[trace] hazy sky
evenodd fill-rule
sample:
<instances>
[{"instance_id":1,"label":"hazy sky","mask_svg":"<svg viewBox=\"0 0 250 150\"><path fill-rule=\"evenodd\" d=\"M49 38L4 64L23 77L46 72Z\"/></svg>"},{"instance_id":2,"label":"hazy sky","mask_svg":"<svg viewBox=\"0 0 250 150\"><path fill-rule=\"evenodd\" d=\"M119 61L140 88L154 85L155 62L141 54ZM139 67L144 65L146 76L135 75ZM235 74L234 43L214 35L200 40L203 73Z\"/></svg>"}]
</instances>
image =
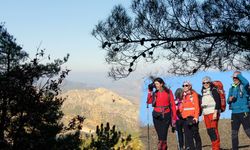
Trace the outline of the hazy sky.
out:
<instances>
[{"instance_id":1,"label":"hazy sky","mask_svg":"<svg viewBox=\"0 0 250 150\"><path fill-rule=\"evenodd\" d=\"M128 78L115 82L111 79L106 77L109 67L104 61L105 51L100 48L100 42L91 35L91 33L98 21L105 20L111 13L111 11L115 5L122 4L125 8L129 8L131 1L129 0L47 0L42 0L38 1L30 0L0 0L0 22L4 22L8 32L16 38L18 43L29 53L31 58L33 58L37 48L46 49L45 53L50 54L51 58L62 58L68 53L71 55L66 65L67 68L71 70L67 79L69 80L82 82L92 86L101 86L126 92L137 97L140 95L141 80L147 73L138 71L134 73ZM149 65L145 64L137 70L141 68L149 68ZM160 66L156 66L155 70L160 70Z\"/></svg>"},{"instance_id":2,"label":"hazy sky","mask_svg":"<svg viewBox=\"0 0 250 150\"><path fill-rule=\"evenodd\" d=\"M80 72L85 74L90 73L107 71L106 70L110 67L105 64L104 57L105 52L99 48L100 44L90 33L99 20L103 20L108 17L114 5L121 4L125 6L129 6L129 0L72 0L74 1L66 0L42 0L38 1L30 0L0 0L1 3L0 8L0 22L4 22L9 33L13 35L17 39L17 43L21 44L25 50L29 52L33 56L39 46L46 49L46 54L51 54L52 58L61 58L68 53L71 55L66 66L72 70L71 74L80 73ZM79 76L77 80L83 80Z\"/></svg>"}]
</instances>

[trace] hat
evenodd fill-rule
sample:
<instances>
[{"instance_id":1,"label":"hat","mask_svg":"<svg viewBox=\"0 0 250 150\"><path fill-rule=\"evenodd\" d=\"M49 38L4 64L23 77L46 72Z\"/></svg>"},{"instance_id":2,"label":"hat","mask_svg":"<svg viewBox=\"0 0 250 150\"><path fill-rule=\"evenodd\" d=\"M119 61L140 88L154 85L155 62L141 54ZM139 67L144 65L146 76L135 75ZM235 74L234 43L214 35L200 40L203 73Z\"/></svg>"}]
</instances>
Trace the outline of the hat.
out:
<instances>
[{"instance_id":1,"label":"hat","mask_svg":"<svg viewBox=\"0 0 250 150\"><path fill-rule=\"evenodd\" d=\"M192 86L191 82L186 80L186 81L183 82L183 86L185 84Z\"/></svg>"},{"instance_id":2,"label":"hat","mask_svg":"<svg viewBox=\"0 0 250 150\"><path fill-rule=\"evenodd\" d=\"M237 77L237 75L241 73L240 71L236 71L234 72L232 77Z\"/></svg>"},{"instance_id":3,"label":"hat","mask_svg":"<svg viewBox=\"0 0 250 150\"><path fill-rule=\"evenodd\" d=\"M209 76L205 76L204 78L203 76L202 82L211 82L211 78Z\"/></svg>"}]
</instances>

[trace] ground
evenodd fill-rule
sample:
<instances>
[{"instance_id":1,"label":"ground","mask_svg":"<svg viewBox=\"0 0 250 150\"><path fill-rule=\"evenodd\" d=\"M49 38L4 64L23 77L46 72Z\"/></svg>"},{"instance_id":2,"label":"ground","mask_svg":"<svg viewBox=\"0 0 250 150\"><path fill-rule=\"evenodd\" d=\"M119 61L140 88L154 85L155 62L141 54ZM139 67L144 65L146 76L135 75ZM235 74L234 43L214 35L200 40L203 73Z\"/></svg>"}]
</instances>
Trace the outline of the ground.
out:
<instances>
[{"instance_id":1,"label":"ground","mask_svg":"<svg viewBox=\"0 0 250 150\"><path fill-rule=\"evenodd\" d=\"M225 119L221 119L219 122L219 130L221 142L221 149L224 150L230 150L231 148L231 127L230 120ZM141 130L142 132L141 139L143 142L145 147L143 148L146 150L148 150L148 145L150 146L150 150L156 150L157 148L157 136L155 130L153 126L150 126L149 133L150 143L148 143L148 130L147 125L146 127L142 127ZM205 150L211 150L211 144L209 136L208 137L206 129L204 123L205 122L200 122L199 127L199 129L202 141L202 149ZM241 126L239 134L239 149L242 150L250 150L250 140L245 133L242 126ZM168 149L171 150L176 150L177 148L177 142L175 134L171 132L171 128L169 129L168 138Z\"/></svg>"}]
</instances>

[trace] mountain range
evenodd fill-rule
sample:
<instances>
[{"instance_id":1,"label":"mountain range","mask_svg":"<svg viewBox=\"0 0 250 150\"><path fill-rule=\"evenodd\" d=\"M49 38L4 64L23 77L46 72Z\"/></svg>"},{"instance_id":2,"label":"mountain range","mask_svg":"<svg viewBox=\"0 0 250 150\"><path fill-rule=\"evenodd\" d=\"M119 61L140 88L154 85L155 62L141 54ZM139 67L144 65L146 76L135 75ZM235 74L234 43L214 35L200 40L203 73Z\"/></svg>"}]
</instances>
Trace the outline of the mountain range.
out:
<instances>
[{"instance_id":1,"label":"mountain range","mask_svg":"<svg viewBox=\"0 0 250 150\"><path fill-rule=\"evenodd\" d=\"M66 99L62 106L62 110L66 116L63 118L63 122L67 123L72 118L77 115L81 115L85 117L83 131L86 132L93 132L96 128L96 126L102 123L106 124L107 121L112 125L116 125L117 128L123 131L130 132L138 131L139 127L139 104L125 98L121 96L115 92L104 88L98 88L94 89L73 89L65 91L61 96Z\"/></svg>"}]
</instances>

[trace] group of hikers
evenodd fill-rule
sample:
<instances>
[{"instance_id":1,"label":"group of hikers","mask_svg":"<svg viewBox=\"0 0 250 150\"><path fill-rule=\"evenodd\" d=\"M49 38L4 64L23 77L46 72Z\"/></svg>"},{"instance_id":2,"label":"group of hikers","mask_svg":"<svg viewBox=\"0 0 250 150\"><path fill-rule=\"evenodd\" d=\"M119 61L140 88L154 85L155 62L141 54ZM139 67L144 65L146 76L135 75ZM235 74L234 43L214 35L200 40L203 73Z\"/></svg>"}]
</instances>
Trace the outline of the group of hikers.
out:
<instances>
[{"instance_id":1,"label":"group of hikers","mask_svg":"<svg viewBox=\"0 0 250 150\"><path fill-rule=\"evenodd\" d=\"M164 80L161 78L155 78L152 83L148 85L148 93L147 104L151 104L154 108L152 113L154 126L158 137L158 150L167 150L167 142L168 128L171 126L177 130L178 150L202 150L202 141L199 132L199 116L202 115L209 137L210 137L212 150L220 150L220 138L218 129L218 125L220 114L222 111L222 98L217 87L214 84L209 76L204 76L202 81L201 95L192 89L192 83L189 81L184 81L182 87L177 89L174 96L171 90L165 86ZM246 134L250 139L250 100L249 81L244 77L240 71L235 71L232 77L233 83L229 90L228 96L226 100L223 100L229 105L229 109L232 111L231 118L231 134L232 150L238 150L239 141L238 136L240 125L242 125Z\"/></svg>"}]
</instances>

